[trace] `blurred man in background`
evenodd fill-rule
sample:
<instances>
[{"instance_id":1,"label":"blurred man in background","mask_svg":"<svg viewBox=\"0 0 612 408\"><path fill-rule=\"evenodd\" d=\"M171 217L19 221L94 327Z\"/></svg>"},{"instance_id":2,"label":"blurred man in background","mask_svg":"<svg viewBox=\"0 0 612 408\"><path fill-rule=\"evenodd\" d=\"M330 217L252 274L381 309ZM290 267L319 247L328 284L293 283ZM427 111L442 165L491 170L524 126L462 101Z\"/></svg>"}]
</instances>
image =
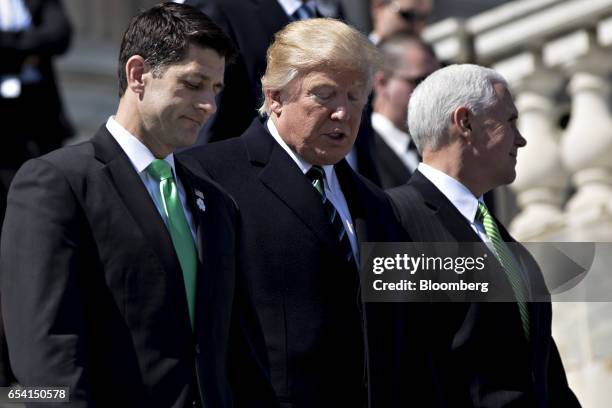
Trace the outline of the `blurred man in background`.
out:
<instances>
[{"instance_id":1,"label":"blurred man in background","mask_svg":"<svg viewBox=\"0 0 612 408\"><path fill-rule=\"evenodd\" d=\"M371 5L371 12L373 29L369 37L372 42L377 44L392 34L400 32L409 32L419 36L422 34L433 7L433 0L372 0Z\"/></svg>"},{"instance_id":2,"label":"blurred man in background","mask_svg":"<svg viewBox=\"0 0 612 408\"><path fill-rule=\"evenodd\" d=\"M38 156L60 147L63 141L73 135L73 130L65 115L56 82L52 62L53 57L65 53L68 48L71 37L71 26L60 0L0 0L0 117L2 117L2 139L3 147L0 153L0 227L5 212L8 187L16 171L27 159Z\"/></svg>"},{"instance_id":3,"label":"blurred man in background","mask_svg":"<svg viewBox=\"0 0 612 408\"><path fill-rule=\"evenodd\" d=\"M417 85L440 67L439 63L431 47L414 34L401 33L392 35L381 42L379 48L384 56L384 68L374 75L374 99L371 120L374 132L373 139L373 155L382 188L386 189L406 183L411 175L415 170L420 160L416 147L408 132L407 119L408 104L412 93Z\"/></svg>"}]
</instances>

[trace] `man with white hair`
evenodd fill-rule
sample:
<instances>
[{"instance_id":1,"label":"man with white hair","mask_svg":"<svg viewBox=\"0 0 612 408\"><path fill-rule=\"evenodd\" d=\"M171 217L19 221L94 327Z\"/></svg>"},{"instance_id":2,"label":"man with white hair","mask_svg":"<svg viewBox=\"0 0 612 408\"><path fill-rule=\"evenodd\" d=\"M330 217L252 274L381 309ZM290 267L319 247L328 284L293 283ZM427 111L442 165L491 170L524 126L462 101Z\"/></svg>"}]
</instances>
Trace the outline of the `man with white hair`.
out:
<instances>
[{"instance_id":1,"label":"man with white hair","mask_svg":"<svg viewBox=\"0 0 612 408\"><path fill-rule=\"evenodd\" d=\"M358 265L360 242L401 241L406 239L393 216L391 205L384 193L352 171L344 158L353 146L378 56L376 48L362 34L345 24L331 19L311 19L291 23L277 34L267 53L267 68L262 80L262 92L266 98L260 109L262 119L256 118L241 137L202 146L184 153L200 163L205 171L234 197L239 208L242 226L239 259L247 276L266 341L273 385L282 407L341 407L388 406L393 393L389 391L397 377L395 373L398 338L395 332L398 320L392 313L400 308L391 304L365 304L361 301Z\"/></svg>"},{"instance_id":2,"label":"man with white hair","mask_svg":"<svg viewBox=\"0 0 612 408\"><path fill-rule=\"evenodd\" d=\"M430 242L483 242L483 248L495 262L502 277L497 277L511 288L516 302L499 303L481 302L430 305L425 320L436 323L414 335L423 336L422 344L427 345L438 390L435 405L457 407L576 407L580 405L568 386L559 354L551 335L551 302L530 302L529 279L542 280L539 270L529 276L526 266L536 264L526 251L511 238L503 226L489 212L482 198L483 194L498 186L511 183L515 178L517 151L527 143L517 128L518 113L504 78L491 69L466 64L449 66L433 73L417 87L412 95L408 110L408 127L423 159L408 183L389 192L403 226L415 241Z\"/></svg>"}]
</instances>

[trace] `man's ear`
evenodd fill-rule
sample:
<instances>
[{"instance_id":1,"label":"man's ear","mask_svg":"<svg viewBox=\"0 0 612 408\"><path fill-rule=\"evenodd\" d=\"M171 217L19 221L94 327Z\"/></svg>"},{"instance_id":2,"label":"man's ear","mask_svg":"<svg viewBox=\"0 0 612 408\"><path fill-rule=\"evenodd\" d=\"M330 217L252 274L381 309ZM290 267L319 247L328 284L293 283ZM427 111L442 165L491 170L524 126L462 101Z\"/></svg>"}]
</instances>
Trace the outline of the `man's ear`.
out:
<instances>
[{"instance_id":1,"label":"man's ear","mask_svg":"<svg viewBox=\"0 0 612 408\"><path fill-rule=\"evenodd\" d=\"M128 60L125 65L125 70L127 82L127 87L133 92L139 95L142 95L144 91L145 80L144 75L149 71L145 62L144 58L139 55L132 55Z\"/></svg>"},{"instance_id":2,"label":"man's ear","mask_svg":"<svg viewBox=\"0 0 612 408\"><path fill-rule=\"evenodd\" d=\"M472 121L473 117L471 113L468 108L462 106L456 109L453 113L452 119L453 123L462 135L467 136L471 133L472 129Z\"/></svg>"},{"instance_id":3,"label":"man's ear","mask_svg":"<svg viewBox=\"0 0 612 408\"><path fill-rule=\"evenodd\" d=\"M265 96L268 102L269 107L271 112L279 116L281 115L283 103L282 104L281 91L279 90L269 90L269 89L265 91Z\"/></svg>"},{"instance_id":4,"label":"man's ear","mask_svg":"<svg viewBox=\"0 0 612 408\"><path fill-rule=\"evenodd\" d=\"M375 95L381 95L385 92L386 86L389 80L383 71L379 71L374 74L373 81L373 88Z\"/></svg>"}]
</instances>

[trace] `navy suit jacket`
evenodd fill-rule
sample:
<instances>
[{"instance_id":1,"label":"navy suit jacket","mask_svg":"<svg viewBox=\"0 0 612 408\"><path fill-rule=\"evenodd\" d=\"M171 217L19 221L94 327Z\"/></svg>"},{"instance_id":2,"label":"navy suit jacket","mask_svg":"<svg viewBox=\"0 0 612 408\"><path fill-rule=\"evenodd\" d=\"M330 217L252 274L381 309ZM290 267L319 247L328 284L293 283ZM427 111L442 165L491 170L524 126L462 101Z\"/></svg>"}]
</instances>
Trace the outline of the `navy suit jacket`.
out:
<instances>
[{"instance_id":1,"label":"navy suit jacket","mask_svg":"<svg viewBox=\"0 0 612 408\"><path fill-rule=\"evenodd\" d=\"M183 153L198 161L204 170L233 196L239 207L243 229L241 237L240 254L266 341L273 385L283 407L362 407L366 402L368 388L371 407L389 407L393 397L388 388L394 387L398 342L396 304L363 304L360 297L360 284L356 271L343 260L339 243L315 189L288 154L273 138L258 118L241 137L194 148ZM352 171L343 159L335 169L352 217L358 241L400 241L406 238L394 219L390 204L384 193Z\"/></svg>"}]
</instances>

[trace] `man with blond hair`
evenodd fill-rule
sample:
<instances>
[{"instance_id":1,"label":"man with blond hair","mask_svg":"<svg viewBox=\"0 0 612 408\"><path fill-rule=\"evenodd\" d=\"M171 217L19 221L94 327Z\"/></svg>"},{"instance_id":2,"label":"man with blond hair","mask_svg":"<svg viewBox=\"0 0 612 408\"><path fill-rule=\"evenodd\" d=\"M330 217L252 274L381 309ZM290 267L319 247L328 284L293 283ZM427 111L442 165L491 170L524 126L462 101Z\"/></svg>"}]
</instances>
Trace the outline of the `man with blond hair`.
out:
<instances>
[{"instance_id":1,"label":"man with blond hair","mask_svg":"<svg viewBox=\"0 0 612 408\"><path fill-rule=\"evenodd\" d=\"M369 92L378 52L365 37L353 28L332 19L312 19L291 23L277 34L267 53L267 68L262 80L262 90L265 97L260 114L241 137L196 148L184 154L198 161L204 170L234 197L240 210L242 226L239 258L245 271L266 341L273 385L282 405L294 407L347 407L388 406L392 393L384 388L393 385L395 345L393 305L365 304L361 301L358 271L359 243L365 241L397 241L405 239L393 218L390 204L382 192L352 171L344 158L352 148L360 124L361 112Z\"/></svg>"}]
</instances>

